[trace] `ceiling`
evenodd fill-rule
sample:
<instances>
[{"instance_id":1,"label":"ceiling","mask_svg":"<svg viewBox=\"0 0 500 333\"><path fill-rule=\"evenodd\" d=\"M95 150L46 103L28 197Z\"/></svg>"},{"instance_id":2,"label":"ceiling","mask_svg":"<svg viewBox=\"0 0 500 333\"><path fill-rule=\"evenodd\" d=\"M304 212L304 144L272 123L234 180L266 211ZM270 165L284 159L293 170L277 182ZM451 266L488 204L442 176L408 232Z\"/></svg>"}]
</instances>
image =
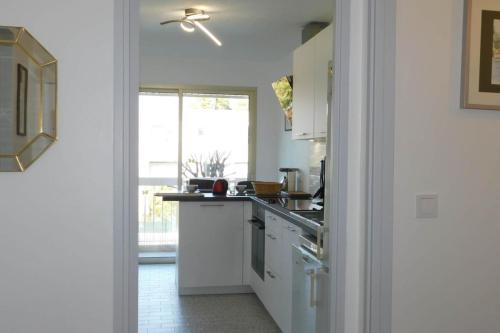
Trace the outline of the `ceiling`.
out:
<instances>
[{"instance_id":1,"label":"ceiling","mask_svg":"<svg viewBox=\"0 0 500 333\"><path fill-rule=\"evenodd\" d=\"M333 0L209 0L202 1L192 0L141 0L141 54L148 56L181 57L185 58L214 57L226 59L241 59L249 61L274 61L279 60L287 55L300 44L302 26L312 21L331 22L333 14ZM162 21L183 17L183 9L191 7L204 9L212 18L204 24L223 42L223 47L218 47L201 32L187 33L181 30L178 24L173 24L162 26L158 23Z\"/></svg>"}]
</instances>

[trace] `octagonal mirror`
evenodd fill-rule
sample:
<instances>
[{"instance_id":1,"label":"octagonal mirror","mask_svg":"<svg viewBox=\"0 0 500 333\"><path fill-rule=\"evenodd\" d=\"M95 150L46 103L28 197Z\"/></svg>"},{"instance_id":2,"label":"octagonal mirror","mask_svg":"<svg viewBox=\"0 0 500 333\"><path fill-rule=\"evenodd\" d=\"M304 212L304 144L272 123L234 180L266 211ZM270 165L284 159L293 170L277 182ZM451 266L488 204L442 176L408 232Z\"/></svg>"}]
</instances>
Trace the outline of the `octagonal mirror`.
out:
<instances>
[{"instance_id":1,"label":"octagonal mirror","mask_svg":"<svg viewBox=\"0 0 500 333\"><path fill-rule=\"evenodd\" d=\"M0 26L0 172L23 172L38 159L57 139L57 60L24 28Z\"/></svg>"}]
</instances>

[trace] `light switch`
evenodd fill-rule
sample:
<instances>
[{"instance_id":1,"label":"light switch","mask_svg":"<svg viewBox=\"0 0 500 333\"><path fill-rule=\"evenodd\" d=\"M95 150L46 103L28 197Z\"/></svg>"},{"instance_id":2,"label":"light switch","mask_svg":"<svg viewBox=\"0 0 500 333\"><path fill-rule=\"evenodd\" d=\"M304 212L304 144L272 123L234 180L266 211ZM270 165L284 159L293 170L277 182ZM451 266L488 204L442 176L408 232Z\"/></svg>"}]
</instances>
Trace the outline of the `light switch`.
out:
<instances>
[{"instance_id":1,"label":"light switch","mask_svg":"<svg viewBox=\"0 0 500 333\"><path fill-rule=\"evenodd\" d=\"M429 194L427 195L417 195L416 204L416 218L421 219L433 219L438 218L439 213L438 204L438 194Z\"/></svg>"}]
</instances>

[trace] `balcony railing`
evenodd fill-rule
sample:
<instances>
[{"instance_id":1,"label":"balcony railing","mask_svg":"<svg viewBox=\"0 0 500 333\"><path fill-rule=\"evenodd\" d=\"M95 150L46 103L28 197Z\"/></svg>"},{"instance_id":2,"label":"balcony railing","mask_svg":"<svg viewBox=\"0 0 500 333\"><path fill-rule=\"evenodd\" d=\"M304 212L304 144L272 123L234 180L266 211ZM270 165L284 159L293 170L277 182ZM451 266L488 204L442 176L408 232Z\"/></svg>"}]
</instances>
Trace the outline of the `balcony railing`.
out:
<instances>
[{"instance_id":1,"label":"balcony railing","mask_svg":"<svg viewBox=\"0 0 500 333\"><path fill-rule=\"evenodd\" d=\"M171 185L165 184L165 180L163 180L164 185L151 185L155 182L150 180L146 182L140 180L139 193L139 252L175 252L178 241L178 202L163 202L161 198L153 196L155 193L164 192L173 192L177 191L177 185Z\"/></svg>"}]
</instances>

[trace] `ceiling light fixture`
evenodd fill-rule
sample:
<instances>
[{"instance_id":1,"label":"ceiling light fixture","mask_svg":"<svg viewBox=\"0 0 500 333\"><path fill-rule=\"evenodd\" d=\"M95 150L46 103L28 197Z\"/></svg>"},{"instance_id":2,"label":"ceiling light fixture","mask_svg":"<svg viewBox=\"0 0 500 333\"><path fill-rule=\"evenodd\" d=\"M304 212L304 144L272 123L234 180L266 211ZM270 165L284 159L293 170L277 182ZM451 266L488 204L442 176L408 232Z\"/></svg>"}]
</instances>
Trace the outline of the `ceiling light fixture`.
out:
<instances>
[{"instance_id":1,"label":"ceiling light fixture","mask_svg":"<svg viewBox=\"0 0 500 333\"><path fill-rule=\"evenodd\" d=\"M180 22L180 26L184 31L189 32L194 32L195 30L195 28L194 23L187 20L186 21L182 21Z\"/></svg>"},{"instance_id":2,"label":"ceiling light fixture","mask_svg":"<svg viewBox=\"0 0 500 333\"><path fill-rule=\"evenodd\" d=\"M206 14L204 10L193 8L189 8L185 10L185 16L190 20L203 21L211 19L209 18L211 17L207 14Z\"/></svg>"},{"instance_id":3,"label":"ceiling light fixture","mask_svg":"<svg viewBox=\"0 0 500 333\"><path fill-rule=\"evenodd\" d=\"M193 8L185 9L185 15L182 19L170 20L159 23L162 25L173 23L179 23L182 29L187 32L192 32L196 30L195 28L197 28L204 32L217 46L222 46L222 42L210 31L199 21L206 21L210 19L210 16L200 9Z\"/></svg>"},{"instance_id":4,"label":"ceiling light fixture","mask_svg":"<svg viewBox=\"0 0 500 333\"><path fill-rule=\"evenodd\" d=\"M194 24L201 30L210 38L213 40L216 45L221 46L222 46L222 44L220 40L216 37L201 23L197 21L194 21Z\"/></svg>"}]
</instances>

